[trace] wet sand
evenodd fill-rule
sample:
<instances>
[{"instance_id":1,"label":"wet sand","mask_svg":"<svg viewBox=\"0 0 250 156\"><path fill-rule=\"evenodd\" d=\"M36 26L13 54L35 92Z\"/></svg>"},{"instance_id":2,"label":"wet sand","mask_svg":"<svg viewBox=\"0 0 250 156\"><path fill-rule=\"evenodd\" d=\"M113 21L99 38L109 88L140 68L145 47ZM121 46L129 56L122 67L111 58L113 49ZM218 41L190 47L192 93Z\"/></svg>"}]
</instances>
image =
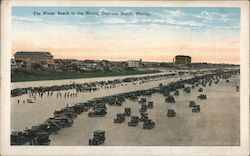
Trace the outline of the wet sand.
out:
<instances>
[{"instance_id":1,"label":"wet sand","mask_svg":"<svg viewBox=\"0 0 250 156\"><path fill-rule=\"evenodd\" d=\"M142 129L142 122L136 127L128 127L126 122L130 121L130 117L126 117L125 123L117 124L113 123L116 114L124 112L124 107L131 107L132 111L132 115L139 115L139 110L140 106L138 102L127 100L121 107L117 106L107 106L107 115L104 117L89 118L86 112L81 114L75 119L72 127L63 129L57 134L50 135L51 145L58 145L81 146L88 145L88 139L93 137L93 130L102 129L106 131L106 139L104 145L123 145L127 146L132 145L186 145L239 145L240 131L240 103L239 92L235 92L235 86L239 84L239 75L230 78L230 83L226 83L224 79L217 84L213 84L204 88L203 94L207 94L207 100L198 100L197 97L199 95L198 88L192 89L190 95L180 90L180 96L176 97L176 104L165 103L165 98L159 94L153 94L148 100L154 101L154 108L148 110L149 116L155 123L155 128L148 130ZM54 111L64 107L68 104L73 104L79 102L84 102L95 97L100 97L106 95L111 95L123 92L154 87L161 83L166 84L172 81L175 81L180 78L178 77L165 80L155 81L149 83L133 85L121 86L111 89L102 89L98 91L90 93L79 93L77 98L70 98L68 99L52 97L37 98L35 103L17 104L17 99L23 99L28 98L28 94L20 97L11 98L11 129L12 131L25 129L26 125L28 127L42 123L49 117L52 116ZM190 100L195 100L201 107L201 113L192 113L191 109L188 105ZM174 109L177 113L176 117L171 118L167 117L167 109Z\"/></svg>"}]
</instances>

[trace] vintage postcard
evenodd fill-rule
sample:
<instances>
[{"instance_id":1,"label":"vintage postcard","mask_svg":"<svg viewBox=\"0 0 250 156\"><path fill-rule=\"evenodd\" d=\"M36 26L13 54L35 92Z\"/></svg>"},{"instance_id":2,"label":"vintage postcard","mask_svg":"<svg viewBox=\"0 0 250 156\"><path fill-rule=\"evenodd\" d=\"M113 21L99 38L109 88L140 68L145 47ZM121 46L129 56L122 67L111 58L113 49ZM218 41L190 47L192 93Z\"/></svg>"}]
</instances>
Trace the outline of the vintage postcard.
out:
<instances>
[{"instance_id":1,"label":"vintage postcard","mask_svg":"<svg viewBox=\"0 0 250 156\"><path fill-rule=\"evenodd\" d=\"M95 1L14 1L2 1L1 20L1 109L1 155L8 155L187 155L249 155L249 150L249 16L249 2L245 1L234 2L230 1Z\"/></svg>"}]
</instances>

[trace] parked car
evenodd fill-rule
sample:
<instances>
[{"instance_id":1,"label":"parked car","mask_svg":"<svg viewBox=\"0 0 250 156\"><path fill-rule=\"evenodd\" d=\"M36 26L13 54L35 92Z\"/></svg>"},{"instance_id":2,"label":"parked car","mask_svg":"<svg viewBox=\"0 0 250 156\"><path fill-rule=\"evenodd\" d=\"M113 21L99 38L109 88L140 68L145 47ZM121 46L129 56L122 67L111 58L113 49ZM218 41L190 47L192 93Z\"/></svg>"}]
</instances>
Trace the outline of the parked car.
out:
<instances>
[{"instance_id":1,"label":"parked car","mask_svg":"<svg viewBox=\"0 0 250 156\"><path fill-rule=\"evenodd\" d=\"M174 93L175 96L179 96L179 91L177 89Z\"/></svg>"},{"instance_id":2,"label":"parked car","mask_svg":"<svg viewBox=\"0 0 250 156\"><path fill-rule=\"evenodd\" d=\"M165 97L165 102L171 103L175 103L175 98L171 95L169 96L166 98Z\"/></svg>"},{"instance_id":3,"label":"parked car","mask_svg":"<svg viewBox=\"0 0 250 156\"><path fill-rule=\"evenodd\" d=\"M196 105L196 106L192 108L192 112L200 112L200 105Z\"/></svg>"},{"instance_id":4,"label":"parked car","mask_svg":"<svg viewBox=\"0 0 250 156\"><path fill-rule=\"evenodd\" d=\"M125 116L130 116L131 114L131 108L125 108L124 115Z\"/></svg>"},{"instance_id":5,"label":"parked car","mask_svg":"<svg viewBox=\"0 0 250 156\"><path fill-rule=\"evenodd\" d=\"M148 101L148 109L152 109L153 107L153 101Z\"/></svg>"},{"instance_id":6,"label":"parked car","mask_svg":"<svg viewBox=\"0 0 250 156\"><path fill-rule=\"evenodd\" d=\"M154 122L150 119L148 119L144 121L143 125L143 129L151 129L155 127L155 122Z\"/></svg>"},{"instance_id":7,"label":"parked car","mask_svg":"<svg viewBox=\"0 0 250 156\"><path fill-rule=\"evenodd\" d=\"M131 120L132 121L128 122L128 126L137 126L139 123L139 117L137 116L131 116Z\"/></svg>"},{"instance_id":8,"label":"parked car","mask_svg":"<svg viewBox=\"0 0 250 156\"><path fill-rule=\"evenodd\" d=\"M90 117L104 117L107 113L105 109L101 108L99 109L97 109L92 112L89 112L88 115Z\"/></svg>"},{"instance_id":9,"label":"parked car","mask_svg":"<svg viewBox=\"0 0 250 156\"><path fill-rule=\"evenodd\" d=\"M190 101L189 106L190 107L195 107L196 105L195 101Z\"/></svg>"},{"instance_id":10,"label":"parked car","mask_svg":"<svg viewBox=\"0 0 250 156\"><path fill-rule=\"evenodd\" d=\"M169 117L173 117L177 115L176 114L175 110L173 110L169 109L167 113L168 118Z\"/></svg>"},{"instance_id":11,"label":"parked car","mask_svg":"<svg viewBox=\"0 0 250 156\"><path fill-rule=\"evenodd\" d=\"M123 123L125 121L125 117L124 114L120 113L118 113L116 118L114 119L114 123Z\"/></svg>"},{"instance_id":12,"label":"parked car","mask_svg":"<svg viewBox=\"0 0 250 156\"><path fill-rule=\"evenodd\" d=\"M236 86L236 92L239 92L240 88L240 86Z\"/></svg>"},{"instance_id":13,"label":"parked car","mask_svg":"<svg viewBox=\"0 0 250 156\"><path fill-rule=\"evenodd\" d=\"M200 94L198 97L199 99L206 100L206 98L207 98L205 94Z\"/></svg>"},{"instance_id":14,"label":"parked car","mask_svg":"<svg viewBox=\"0 0 250 156\"><path fill-rule=\"evenodd\" d=\"M89 145L99 145L104 143L105 139L105 131L103 130L96 130L95 132L94 130L94 135L92 139L89 139Z\"/></svg>"}]
</instances>

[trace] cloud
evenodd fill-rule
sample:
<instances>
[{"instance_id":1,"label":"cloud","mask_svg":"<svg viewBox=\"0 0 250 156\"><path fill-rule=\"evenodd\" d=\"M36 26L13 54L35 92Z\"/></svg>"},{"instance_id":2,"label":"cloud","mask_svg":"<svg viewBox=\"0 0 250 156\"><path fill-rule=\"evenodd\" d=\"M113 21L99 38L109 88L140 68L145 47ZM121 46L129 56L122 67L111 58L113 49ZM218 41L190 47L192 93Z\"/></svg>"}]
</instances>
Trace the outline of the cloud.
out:
<instances>
[{"instance_id":1,"label":"cloud","mask_svg":"<svg viewBox=\"0 0 250 156\"><path fill-rule=\"evenodd\" d=\"M155 23L162 24L170 25L175 26L178 28L181 26L182 27L201 27L205 25L200 21L195 21L190 19L190 14L188 14L182 11L178 10L164 10L160 13L155 13L153 14L159 17L159 19L154 20ZM184 20L178 19L181 17L186 19Z\"/></svg>"},{"instance_id":2,"label":"cloud","mask_svg":"<svg viewBox=\"0 0 250 156\"><path fill-rule=\"evenodd\" d=\"M183 21L174 20L173 18L170 18L166 20L167 23L179 26L186 26L195 27L199 27L204 26L204 24L197 22L189 20Z\"/></svg>"},{"instance_id":3,"label":"cloud","mask_svg":"<svg viewBox=\"0 0 250 156\"><path fill-rule=\"evenodd\" d=\"M207 20L212 21L214 20L226 22L231 20L230 16L233 14L226 14L211 12L206 11L202 11L199 15L193 15L194 17Z\"/></svg>"},{"instance_id":4,"label":"cloud","mask_svg":"<svg viewBox=\"0 0 250 156\"><path fill-rule=\"evenodd\" d=\"M239 19L237 19L233 17L234 13L224 13L209 11L205 11L207 10L202 11L198 14L187 12L182 11L178 9L176 10L164 10L160 12L154 12L153 15L154 15L158 18L164 20L166 25L171 25L183 27L187 27L194 28L201 27L204 29L223 29L225 26L225 29L239 29ZM161 22L157 24L164 24Z\"/></svg>"},{"instance_id":5,"label":"cloud","mask_svg":"<svg viewBox=\"0 0 250 156\"><path fill-rule=\"evenodd\" d=\"M104 24L108 24L110 25L117 24L125 24L129 23L125 20L120 18L109 18L100 23Z\"/></svg>"},{"instance_id":6,"label":"cloud","mask_svg":"<svg viewBox=\"0 0 250 156\"><path fill-rule=\"evenodd\" d=\"M173 29L174 27L179 28L180 26L195 27L200 27L204 26L204 24L190 20L185 20L179 21L181 20L176 20L173 18L162 19L158 18L154 19L147 18L138 19L140 18L125 19L117 17L118 18L111 18L99 19L99 21L93 21L92 23L88 22L81 22L82 25L122 25L124 26L129 25L133 26L140 25L162 25L171 26Z\"/></svg>"},{"instance_id":7,"label":"cloud","mask_svg":"<svg viewBox=\"0 0 250 156\"><path fill-rule=\"evenodd\" d=\"M42 22L43 20L39 18L32 18L22 17L16 16L12 16L12 21L21 22Z\"/></svg>"},{"instance_id":8,"label":"cloud","mask_svg":"<svg viewBox=\"0 0 250 156\"><path fill-rule=\"evenodd\" d=\"M183 16L187 15L187 14L179 10L171 11L173 10L165 10L162 12L166 13L165 16L176 17Z\"/></svg>"}]
</instances>

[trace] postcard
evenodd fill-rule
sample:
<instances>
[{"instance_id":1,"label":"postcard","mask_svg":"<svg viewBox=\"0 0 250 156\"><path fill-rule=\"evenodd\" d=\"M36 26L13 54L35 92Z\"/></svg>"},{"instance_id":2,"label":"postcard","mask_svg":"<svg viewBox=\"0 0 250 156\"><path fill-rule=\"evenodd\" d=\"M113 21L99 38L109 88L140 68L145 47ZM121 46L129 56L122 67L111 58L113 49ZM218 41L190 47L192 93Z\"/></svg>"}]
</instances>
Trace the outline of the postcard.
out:
<instances>
[{"instance_id":1,"label":"postcard","mask_svg":"<svg viewBox=\"0 0 250 156\"><path fill-rule=\"evenodd\" d=\"M8 155L219 155L249 155L249 31L249 2L245 1L234 2L230 1L66 1L25 1L9 0L2 3L1 16L1 122L1 155Z\"/></svg>"}]
</instances>

